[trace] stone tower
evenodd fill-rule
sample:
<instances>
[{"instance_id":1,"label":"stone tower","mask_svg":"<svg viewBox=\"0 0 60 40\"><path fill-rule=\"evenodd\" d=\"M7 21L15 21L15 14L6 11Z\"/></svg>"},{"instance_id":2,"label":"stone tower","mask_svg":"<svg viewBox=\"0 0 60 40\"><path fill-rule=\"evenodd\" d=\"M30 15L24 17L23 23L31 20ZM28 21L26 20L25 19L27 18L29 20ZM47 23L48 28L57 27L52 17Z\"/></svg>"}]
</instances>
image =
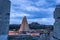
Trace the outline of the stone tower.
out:
<instances>
[{"instance_id":1,"label":"stone tower","mask_svg":"<svg viewBox=\"0 0 60 40\"><path fill-rule=\"evenodd\" d=\"M54 12L55 23L54 24L54 33L53 38L57 40L60 40L60 5L57 5Z\"/></svg>"},{"instance_id":2,"label":"stone tower","mask_svg":"<svg viewBox=\"0 0 60 40\"><path fill-rule=\"evenodd\" d=\"M29 30L29 28L26 16L25 15L22 21L22 23L20 27L19 32L20 33L28 32Z\"/></svg>"},{"instance_id":3,"label":"stone tower","mask_svg":"<svg viewBox=\"0 0 60 40\"><path fill-rule=\"evenodd\" d=\"M7 40L9 28L9 24L10 12L10 1L8 0L0 0L0 40Z\"/></svg>"}]
</instances>

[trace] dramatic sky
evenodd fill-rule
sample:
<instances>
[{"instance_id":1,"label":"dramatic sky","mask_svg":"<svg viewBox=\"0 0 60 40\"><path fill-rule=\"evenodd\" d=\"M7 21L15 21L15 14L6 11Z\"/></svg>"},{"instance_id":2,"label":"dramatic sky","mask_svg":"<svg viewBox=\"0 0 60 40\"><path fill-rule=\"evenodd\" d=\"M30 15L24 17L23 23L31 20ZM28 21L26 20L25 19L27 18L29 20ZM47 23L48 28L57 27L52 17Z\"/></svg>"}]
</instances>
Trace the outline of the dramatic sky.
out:
<instances>
[{"instance_id":1,"label":"dramatic sky","mask_svg":"<svg viewBox=\"0 0 60 40\"><path fill-rule=\"evenodd\" d=\"M20 24L22 20L23 16L26 16L28 21L28 23L35 22L37 22L41 24L52 25L54 24L54 20L53 15L55 8L56 5L60 3L60 0L10 0L11 2L11 10L10 14L11 12L10 17L10 24Z\"/></svg>"}]
</instances>

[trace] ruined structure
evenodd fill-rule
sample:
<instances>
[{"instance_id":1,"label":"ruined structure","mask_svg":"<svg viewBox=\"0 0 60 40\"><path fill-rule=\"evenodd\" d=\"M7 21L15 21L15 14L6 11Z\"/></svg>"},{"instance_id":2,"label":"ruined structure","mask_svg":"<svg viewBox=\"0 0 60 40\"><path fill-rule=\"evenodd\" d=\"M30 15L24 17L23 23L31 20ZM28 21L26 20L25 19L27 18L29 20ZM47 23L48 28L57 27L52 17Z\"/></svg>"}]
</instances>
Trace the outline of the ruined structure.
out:
<instances>
[{"instance_id":1,"label":"ruined structure","mask_svg":"<svg viewBox=\"0 0 60 40\"><path fill-rule=\"evenodd\" d=\"M9 24L10 14L10 1L8 0L0 0L0 40L7 40L9 28Z\"/></svg>"},{"instance_id":2,"label":"ruined structure","mask_svg":"<svg viewBox=\"0 0 60 40\"><path fill-rule=\"evenodd\" d=\"M60 5L57 5L54 12L55 23L54 24L54 35L53 36L54 40L60 40Z\"/></svg>"}]
</instances>

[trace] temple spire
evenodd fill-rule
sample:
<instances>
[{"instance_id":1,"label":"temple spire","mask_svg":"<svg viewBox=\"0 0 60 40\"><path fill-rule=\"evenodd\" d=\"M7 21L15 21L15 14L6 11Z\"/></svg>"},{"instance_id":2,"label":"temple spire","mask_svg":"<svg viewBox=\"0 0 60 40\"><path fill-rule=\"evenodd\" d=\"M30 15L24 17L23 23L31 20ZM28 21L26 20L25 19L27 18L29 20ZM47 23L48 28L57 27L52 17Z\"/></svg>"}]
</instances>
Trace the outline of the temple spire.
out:
<instances>
[{"instance_id":1,"label":"temple spire","mask_svg":"<svg viewBox=\"0 0 60 40\"><path fill-rule=\"evenodd\" d=\"M25 32L29 31L29 28L26 16L24 16L22 22L21 27L20 25L19 34L21 32Z\"/></svg>"}]
</instances>

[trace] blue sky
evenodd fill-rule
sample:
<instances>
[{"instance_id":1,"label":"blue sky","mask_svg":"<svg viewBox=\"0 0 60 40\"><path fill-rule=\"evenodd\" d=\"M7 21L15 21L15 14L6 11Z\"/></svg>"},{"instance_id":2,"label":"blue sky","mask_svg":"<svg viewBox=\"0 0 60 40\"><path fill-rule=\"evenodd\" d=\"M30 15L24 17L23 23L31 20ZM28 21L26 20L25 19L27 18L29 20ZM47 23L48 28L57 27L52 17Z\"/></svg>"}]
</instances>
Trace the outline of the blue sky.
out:
<instances>
[{"instance_id":1,"label":"blue sky","mask_svg":"<svg viewBox=\"0 0 60 40\"><path fill-rule=\"evenodd\" d=\"M11 10L10 14L11 12L10 17L10 24L20 24L22 20L23 16L26 16L28 21L28 23L37 22L41 24L49 25L53 25L54 23L53 13L55 9L55 6L58 4L60 4L60 0L10 0L11 2Z\"/></svg>"}]
</instances>

